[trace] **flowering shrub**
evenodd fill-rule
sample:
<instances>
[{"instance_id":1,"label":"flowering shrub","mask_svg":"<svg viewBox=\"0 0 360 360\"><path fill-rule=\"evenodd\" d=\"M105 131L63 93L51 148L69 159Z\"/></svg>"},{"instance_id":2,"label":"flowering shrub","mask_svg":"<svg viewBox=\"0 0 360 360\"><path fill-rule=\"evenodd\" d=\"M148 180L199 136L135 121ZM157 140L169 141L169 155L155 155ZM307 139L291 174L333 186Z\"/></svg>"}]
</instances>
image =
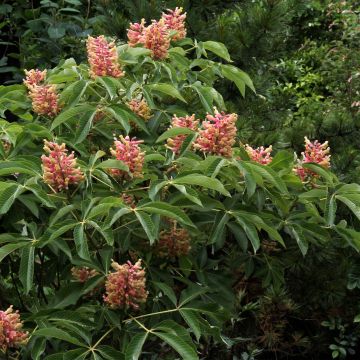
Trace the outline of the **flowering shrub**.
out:
<instances>
[{"instance_id":1,"label":"flowering shrub","mask_svg":"<svg viewBox=\"0 0 360 360\"><path fill-rule=\"evenodd\" d=\"M120 44L100 36L87 39L88 64L76 64L73 59L64 60L55 69L29 71L23 85L1 86L0 209L2 233L0 239L1 290L5 288L0 315L0 346L5 356L29 359L137 359L148 356L154 359L187 359L212 358L207 349L212 346L222 353L231 352L241 337L233 332L238 322L235 309L239 285L254 277L265 287L277 288L285 279L286 264L275 258L288 252L305 256L312 247L332 242L343 248L359 249L360 235L337 214L337 207L348 207L358 217L360 186L356 184L343 184L330 171L327 145L308 141L300 165L289 152L280 151L271 156L272 147L255 149L238 145L242 139L236 128L241 119L229 111L216 87L220 78L232 81L242 94L253 87L251 80L244 72L230 64L231 58L224 45L213 41L197 42L185 37L184 14L177 8L147 26L143 23L130 25L129 44ZM272 315L264 310L263 319L272 319ZM207 58L211 52L220 62ZM14 314L10 305L21 311ZM19 316L25 323L22 331Z\"/></svg>"}]
</instances>

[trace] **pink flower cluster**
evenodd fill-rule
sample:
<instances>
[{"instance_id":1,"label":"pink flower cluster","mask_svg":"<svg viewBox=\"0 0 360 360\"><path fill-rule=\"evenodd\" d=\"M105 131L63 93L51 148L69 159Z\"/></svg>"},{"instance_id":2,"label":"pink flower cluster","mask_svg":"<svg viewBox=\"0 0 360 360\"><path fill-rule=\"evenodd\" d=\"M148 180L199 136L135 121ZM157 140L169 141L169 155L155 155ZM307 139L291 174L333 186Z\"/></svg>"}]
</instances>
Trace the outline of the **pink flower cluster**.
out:
<instances>
[{"instance_id":1,"label":"pink flower cluster","mask_svg":"<svg viewBox=\"0 0 360 360\"><path fill-rule=\"evenodd\" d=\"M237 130L236 127L237 115L233 113L231 114L219 113L215 108L215 116L208 114L205 121L202 122L202 129L199 130L199 135L194 144L194 148L199 150L205 153L223 156L226 157L231 157L233 153L232 147L235 143L235 139Z\"/></svg>"},{"instance_id":2,"label":"pink flower cluster","mask_svg":"<svg viewBox=\"0 0 360 360\"><path fill-rule=\"evenodd\" d=\"M171 39L175 41L182 39L186 36L185 21L186 17L186 13L182 14L182 8L177 8L174 10L168 10L167 14L163 13L162 17L159 21L153 20L149 26L145 26L145 20L142 18L141 23L131 23L127 33L128 37L128 44L133 47L139 44L143 44L145 48L151 50L153 58L159 60L163 59L167 57ZM176 34L170 35L170 31L176 31Z\"/></svg>"},{"instance_id":3,"label":"pink flower cluster","mask_svg":"<svg viewBox=\"0 0 360 360\"><path fill-rule=\"evenodd\" d=\"M271 153L272 151L272 146L270 145L269 147L265 148L262 146L257 148L253 148L247 144L245 146L245 150L249 156L251 160L260 164L265 165L271 163L272 159Z\"/></svg>"},{"instance_id":4,"label":"pink flower cluster","mask_svg":"<svg viewBox=\"0 0 360 360\"><path fill-rule=\"evenodd\" d=\"M193 116L177 117L175 114L173 118L172 117L172 122L170 128L188 128L197 132L199 124L199 120L195 119L195 114L191 115ZM176 137L172 138L168 138L167 143L167 147L172 150L175 154L179 154L181 148L183 143L187 136L188 135L177 135Z\"/></svg>"},{"instance_id":5,"label":"pink flower cluster","mask_svg":"<svg viewBox=\"0 0 360 360\"><path fill-rule=\"evenodd\" d=\"M140 304L146 302L147 297L145 273L141 266L141 260L138 260L134 265L129 261L121 266L116 262L112 261L112 267L116 272L109 273L105 284L106 290L106 294L104 297L104 301L112 308L118 308L125 309L129 308L138 309Z\"/></svg>"},{"instance_id":6,"label":"pink flower cluster","mask_svg":"<svg viewBox=\"0 0 360 360\"><path fill-rule=\"evenodd\" d=\"M177 257L187 255L191 248L190 244L191 240L189 233L186 229L181 228L177 228L177 221L172 221L172 226L170 230L164 230L160 232L159 241L157 245L157 252L160 257L173 259Z\"/></svg>"},{"instance_id":7,"label":"pink flower cluster","mask_svg":"<svg viewBox=\"0 0 360 360\"><path fill-rule=\"evenodd\" d=\"M175 41L180 40L186 37L186 29L185 27L186 13L182 14L183 9L180 7L181 8L176 7L175 10L168 9L168 14L164 13L162 15L162 20L163 18L168 29L177 31L177 33L172 36L172 40Z\"/></svg>"},{"instance_id":8,"label":"pink flower cluster","mask_svg":"<svg viewBox=\"0 0 360 360\"><path fill-rule=\"evenodd\" d=\"M29 97L31 98L32 102L33 111L40 115L45 115L51 117L55 116L61 111L60 107L58 103L58 96L55 85L50 85L40 84L44 81L46 74L46 70L42 71L33 69L29 71L25 70L26 77L24 81L25 86L29 89Z\"/></svg>"},{"instance_id":9,"label":"pink flower cluster","mask_svg":"<svg viewBox=\"0 0 360 360\"><path fill-rule=\"evenodd\" d=\"M330 168L330 159L331 155L329 154L330 150L328 145L328 141L321 143L316 139L313 143L305 136L305 150L302 154L302 159L298 161L297 165L294 169L295 172L300 178L303 181L311 180L313 178L317 175L309 169L304 168L302 165L306 163L315 163L325 168Z\"/></svg>"},{"instance_id":10,"label":"pink flower cluster","mask_svg":"<svg viewBox=\"0 0 360 360\"><path fill-rule=\"evenodd\" d=\"M151 110L148 105L145 99L137 100L139 99L132 99L132 100L128 102L128 105L131 110L140 117L146 121L148 121L150 118L152 114L151 115Z\"/></svg>"},{"instance_id":11,"label":"pink flower cluster","mask_svg":"<svg viewBox=\"0 0 360 360\"><path fill-rule=\"evenodd\" d=\"M64 142L60 145L54 142L49 142L44 139L44 149L49 155L42 155L41 160L42 160L43 176L44 182L50 186L55 191L67 190L70 184L77 184L83 180L84 178L80 168L76 167L76 159L73 152L69 155L67 155L68 150L66 148Z\"/></svg>"},{"instance_id":12,"label":"pink flower cluster","mask_svg":"<svg viewBox=\"0 0 360 360\"><path fill-rule=\"evenodd\" d=\"M117 78L124 76L124 72L122 71L118 62L118 57L116 47L114 42L108 43L104 36L102 35L95 38L90 36L89 36L87 40L87 45L88 61L90 65L90 76L94 78L97 76L109 76Z\"/></svg>"},{"instance_id":13,"label":"pink flower cluster","mask_svg":"<svg viewBox=\"0 0 360 360\"><path fill-rule=\"evenodd\" d=\"M34 86L38 85L45 80L47 70L41 71L37 69L33 69L29 70L24 70L26 77L24 81L23 81L25 85L28 89L32 88Z\"/></svg>"},{"instance_id":14,"label":"pink flower cluster","mask_svg":"<svg viewBox=\"0 0 360 360\"><path fill-rule=\"evenodd\" d=\"M28 333L21 331L23 325L22 324L18 311L14 312L13 310L13 306L11 306L5 311L0 311L0 350L6 351L10 347L16 347L22 345L26 343L28 338Z\"/></svg>"},{"instance_id":15,"label":"pink flower cluster","mask_svg":"<svg viewBox=\"0 0 360 360\"><path fill-rule=\"evenodd\" d=\"M73 267L71 270L72 275L75 279L76 280L82 283L84 283L90 279L91 278L99 274L96 270L88 268L89 267Z\"/></svg>"},{"instance_id":16,"label":"pink flower cluster","mask_svg":"<svg viewBox=\"0 0 360 360\"><path fill-rule=\"evenodd\" d=\"M129 171L133 178L141 178L144 161L145 152L142 152L139 144L143 142L142 140L138 140L132 139L128 136L124 137L120 135L119 140L115 139L114 144L114 148L110 148L110 152L116 159L122 161L129 167ZM123 178L125 178L129 175L126 172L118 169L111 169L110 171L112 175Z\"/></svg>"}]
</instances>

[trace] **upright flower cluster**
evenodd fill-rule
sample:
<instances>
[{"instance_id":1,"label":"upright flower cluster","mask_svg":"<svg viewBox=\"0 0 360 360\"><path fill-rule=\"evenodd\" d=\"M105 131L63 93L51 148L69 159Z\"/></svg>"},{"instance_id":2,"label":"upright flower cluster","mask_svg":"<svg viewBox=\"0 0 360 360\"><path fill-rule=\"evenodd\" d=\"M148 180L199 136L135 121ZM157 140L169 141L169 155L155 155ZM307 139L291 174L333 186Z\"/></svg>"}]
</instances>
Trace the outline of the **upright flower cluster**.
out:
<instances>
[{"instance_id":1,"label":"upright flower cluster","mask_svg":"<svg viewBox=\"0 0 360 360\"><path fill-rule=\"evenodd\" d=\"M245 150L249 156L251 160L263 165L267 165L267 164L271 163L272 159L271 153L272 151L272 146L270 145L269 147L265 148L262 146L257 148L253 148L247 144L245 146Z\"/></svg>"},{"instance_id":2,"label":"upright flower cluster","mask_svg":"<svg viewBox=\"0 0 360 360\"><path fill-rule=\"evenodd\" d=\"M71 270L72 275L75 279L76 280L82 283L84 283L91 278L99 274L96 270L88 268L89 267L73 267Z\"/></svg>"},{"instance_id":3,"label":"upright flower cluster","mask_svg":"<svg viewBox=\"0 0 360 360\"><path fill-rule=\"evenodd\" d=\"M225 114L224 112L220 113L216 110L215 112L215 116L209 114L205 117L208 119L202 122L202 128L199 132L199 135L194 145L194 148L206 153L227 157L231 157L233 152L232 147L235 143L235 139L237 130L236 128L237 114Z\"/></svg>"},{"instance_id":4,"label":"upright flower cluster","mask_svg":"<svg viewBox=\"0 0 360 360\"><path fill-rule=\"evenodd\" d=\"M195 114L191 115L193 116L177 117L175 114L173 118L172 117L172 122L170 128L188 128L192 130L197 131L198 130L199 120L195 119ZM172 138L168 138L167 143L167 147L172 150L175 154L179 154L182 145L187 136L188 135L177 135L176 137Z\"/></svg>"},{"instance_id":5,"label":"upright flower cluster","mask_svg":"<svg viewBox=\"0 0 360 360\"><path fill-rule=\"evenodd\" d=\"M138 309L140 304L146 302L147 297L145 273L141 266L141 260L138 260L134 265L129 261L121 266L116 262L112 261L112 267L116 272L109 273L105 284L106 290L106 294L104 297L104 301L112 308L119 308L123 309L129 308Z\"/></svg>"},{"instance_id":6,"label":"upright flower cluster","mask_svg":"<svg viewBox=\"0 0 360 360\"><path fill-rule=\"evenodd\" d=\"M191 248L190 244L191 240L190 236L187 230L182 228L177 228L177 222L173 220L171 230L164 230L160 232L159 241L157 245L158 255L163 258L168 258L172 259L181 256L187 255Z\"/></svg>"},{"instance_id":7,"label":"upright flower cluster","mask_svg":"<svg viewBox=\"0 0 360 360\"><path fill-rule=\"evenodd\" d=\"M330 159L331 155L329 154L330 150L328 145L328 141L321 143L316 139L313 143L305 136L305 150L302 154L303 159L299 160L297 165L294 169L295 173L299 176L302 181L306 181L316 177L316 174L309 169L304 168L302 165L306 163L315 163L325 168L330 168Z\"/></svg>"},{"instance_id":8,"label":"upright flower cluster","mask_svg":"<svg viewBox=\"0 0 360 360\"><path fill-rule=\"evenodd\" d=\"M141 23L130 23L130 27L127 31L127 35L129 40L128 42L129 46L133 47L140 43L142 43L142 38L145 27L145 19L141 19Z\"/></svg>"},{"instance_id":9,"label":"upright flower cluster","mask_svg":"<svg viewBox=\"0 0 360 360\"><path fill-rule=\"evenodd\" d=\"M60 111L60 107L58 103L58 96L55 85L50 85L40 84L44 81L46 74L46 70L42 71L33 69L29 71L25 70L26 77L24 81L25 86L28 88L29 94L30 99L31 97L32 103L33 111L40 115L45 115L51 117L56 116Z\"/></svg>"},{"instance_id":10,"label":"upright flower cluster","mask_svg":"<svg viewBox=\"0 0 360 360\"><path fill-rule=\"evenodd\" d=\"M42 160L43 178L44 182L53 188L57 192L64 189L68 189L69 185L77 184L83 180L84 178L80 168L76 167L76 159L73 152L69 155L67 155L68 150L66 148L64 142L60 145L54 142L49 142L44 139L44 149L49 155L42 155L41 160Z\"/></svg>"},{"instance_id":11,"label":"upright flower cluster","mask_svg":"<svg viewBox=\"0 0 360 360\"><path fill-rule=\"evenodd\" d=\"M175 41L180 40L186 37L186 30L185 25L186 13L182 14L183 9L180 7L181 8L176 7L175 10L167 9L168 14L164 13L162 14L162 18L163 20L164 18L165 24L169 30L174 30L178 32L172 36L172 40Z\"/></svg>"},{"instance_id":12,"label":"upright flower cluster","mask_svg":"<svg viewBox=\"0 0 360 360\"><path fill-rule=\"evenodd\" d=\"M170 41L169 32L163 20L162 19L158 21L153 20L151 25L144 28L143 34L141 40L145 48L149 49L152 53L152 57L157 60L161 60L167 58L168 54L168 50L170 45Z\"/></svg>"},{"instance_id":13,"label":"upright flower cluster","mask_svg":"<svg viewBox=\"0 0 360 360\"><path fill-rule=\"evenodd\" d=\"M153 20L149 26L145 26L145 21L143 18L140 23L131 23L127 33L129 46L133 47L139 44L141 44L152 52L152 57L158 60L165 59L168 55L168 51L171 39L175 41L182 39L186 36L186 30L185 25L186 13L182 14L182 8L177 8L174 10L168 10L167 13L163 13L162 17L159 21ZM175 34L171 34L169 33L175 29Z\"/></svg>"},{"instance_id":14,"label":"upright flower cluster","mask_svg":"<svg viewBox=\"0 0 360 360\"><path fill-rule=\"evenodd\" d=\"M5 311L0 311L0 346L1 350L6 351L10 347L16 347L26 343L28 338L28 333L21 331L23 325L22 324L18 311L14 312L13 310L13 306L11 306Z\"/></svg>"},{"instance_id":15,"label":"upright flower cluster","mask_svg":"<svg viewBox=\"0 0 360 360\"><path fill-rule=\"evenodd\" d=\"M104 36L102 35L95 38L90 36L89 36L87 40L87 45L88 61L90 65L90 75L94 78L97 76L109 76L117 78L124 76L124 72L122 71L118 62L118 57L116 47L114 42L108 43Z\"/></svg>"},{"instance_id":16,"label":"upright flower cluster","mask_svg":"<svg viewBox=\"0 0 360 360\"><path fill-rule=\"evenodd\" d=\"M128 102L128 105L131 110L140 117L146 121L148 121L150 118L152 114L151 115L151 110L148 105L145 99L137 100L139 99L132 99L132 100Z\"/></svg>"},{"instance_id":17,"label":"upright flower cluster","mask_svg":"<svg viewBox=\"0 0 360 360\"><path fill-rule=\"evenodd\" d=\"M142 152L139 144L143 142L142 140L135 140L135 138L132 139L128 136L124 137L120 135L119 140L115 139L114 144L114 148L110 148L111 154L118 160L122 161L129 167L129 171L132 175L133 178L140 178L143 176L142 172L144 161L145 152ZM112 175L123 178L127 177L127 173L121 170L117 169L111 169L110 171Z\"/></svg>"},{"instance_id":18,"label":"upright flower cluster","mask_svg":"<svg viewBox=\"0 0 360 360\"><path fill-rule=\"evenodd\" d=\"M24 81L25 86L29 89L34 86L39 84L44 81L46 76L47 70L41 71L37 69L32 69L30 70L24 70L26 77Z\"/></svg>"}]
</instances>

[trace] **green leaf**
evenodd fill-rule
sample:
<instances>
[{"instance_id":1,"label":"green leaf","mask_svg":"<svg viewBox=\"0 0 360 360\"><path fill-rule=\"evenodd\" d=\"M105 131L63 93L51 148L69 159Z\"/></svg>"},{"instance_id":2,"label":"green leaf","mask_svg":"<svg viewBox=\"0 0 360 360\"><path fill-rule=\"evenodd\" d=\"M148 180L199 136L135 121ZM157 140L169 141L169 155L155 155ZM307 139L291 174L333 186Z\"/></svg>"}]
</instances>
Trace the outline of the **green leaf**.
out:
<instances>
[{"instance_id":1,"label":"green leaf","mask_svg":"<svg viewBox=\"0 0 360 360\"><path fill-rule=\"evenodd\" d=\"M27 295L32 287L33 282L34 270L34 257L35 247L30 244L29 245L29 246L22 248L21 254L21 258L19 272L19 278L24 288L24 291L26 295Z\"/></svg>"},{"instance_id":2,"label":"green leaf","mask_svg":"<svg viewBox=\"0 0 360 360\"><path fill-rule=\"evenodd\" d=\"M293 225L291 228L292 233L296 240L300 250L303 256L305 256L308 250L309 245L307 240L302 231L301 227Z\"/></svg>"},{"instance_id":3,"label":"green leaf","mask_svg":"<svg viewBox=\"0 0 360 360\"><path fill-rule=\"evenodd\" d=\"M214 190L226 196L231 196L230 194L219 180L202 175L198 174L190 174L192 175L181 176L183 177L178 177L168 182L171 184L195 185Z\"/></svg>"},{"instance_id":4,"label":"green leaf","mask_svg":"<svg viewBox=\"0 0 360 360\"><path fill-rule=\"evenodd\" d=\"M344 203L353 213L360 221L360 207L355 204L351 199L351 194L347 195L343 194L345 195L336 195L336 199Z\"/></svg>"},{"instance_id":5,"label":"green leaf","mask_svg":"<svg viewBox=\"0 0 360 360\"><path fill-rule=\"evenodd\" d=\"M28 242L21 242L19 243L10 243L5 245L0 248L0 262L7 256L14 251L28 245Z\"/></svg>"},{"instance_id":6,"label":"green leaf","mask_svg":"<svg viewBox=\"0 0 360 360\"><path fill-rule=\"evenodd\" d=\"M327 225L333 226L335 220L337 207L336 200L336 196L335 194L331 194L329 193L326 200L325 213L325 218L327 222Z\"/></svg>"},{"instance_id":7,"label":"green leaf","mask_svg":"<svg viewBox=\"0 0 360 360\"><path fill-rule=\"evenodd\" d=\"M174 350L178 352L181 357L185 360L197 360L199 359L194 349L181 338L171 333L157 332L154 331L153 334L157 336L164 341L170 345Z\"/></svg>"},{"instance_id":8,"label":"green leaf","mask_svg":"<svg viewBox=\"0 0 360 360\"><path fill-rule=\"evenodd\" d=\"M218 56L224 59L229 62L232 62L228 50L224 44L220 42L210 41L204 41L206 42L202 42L202 44L203 48L212 52Z\"/></svg>"},{"instance_id":9,"label":"green leaf","mask_svg":"<svg viewBox=\"0 0 360 360\"><path fill-rule=\"evenodd\" d=\"M310 170L319 175L324 179L332 186L334 186L334 184L338 182L338 180L336 176L328 170L323 167L320 165L313 163L304 163L302 166L305 168Z\"/></svg>"},{"instance_id":10,"label":"green leaf","mask_svg":"<svg viewBox=\"0 0 360 360\"><path fill-rule=\"evenodd\" d=\"M23 186L18 185L14 184L7 184L1 183L0 190L0 214L4 214L8 212L8 211L11 207L18 196L26 190Z\"/></svg>"},{"instance_id":11,"label":"green leaf","mask_svg":"<svg viewBox=\"0 0 360 360\"><path fill-rule=\"evenodd\" d=\"M212 109L213 101L212 88L210 87L202 86L198 81L191 86L196 91L205 110L209 113L213 113L213 107Z\"/></svg>"},{"instance_id":12,"label":"green leaf","mask_svg":"<svg viewBox=\"0 0 360 360\"><path fill-rule=\"evenodd\" d=\"M150 216L147 213L136 211L135 214L143 228L146 234L147 235L151 245L155 242L156 236L156 230L155 225L152 220Z\"/></svg>"},{"instance_id":13,"label":"green leaf","mask_svg":"<svg viewBox=\"0 0 360 360\"><path fill-rule=\"evenodd\" d=\"M138 360L142 352L142 348L148 336L147 332L143 333L137 334L133 336L131 340L126 349L125 356L125 360Z\"/></svg>"},{"instance_id":14,"label":"green leaf","mask_svg":"<svg viewBox=\"0 0 360 360\"><path fill-rule=\"evenodd\" d=\"M51 131L63 123L75 118L77 118L81 115L88 112L92 113L96 112L96 107L93 105L86 104L82 104L82 105L77 106L64 111L57 116L53 122L51 127L50 129Z\"/></svg>"},{"instance_id":15,"label":"green leaf","mask_svg":"<svg viewBox=\"0 0 360 360\"><path fill-rule=\"evenodd\" d=\"M53 39L59 39L65 36L66 31L65 27L58 25L51 25L50 27L49 25L48 31L47 31L50 38Z\"/></svg>"},{"instance_id":16,"label":"green leaf","mask_svg":"<svg viewBox=\"0 0 360 360\"><path fill-rule=\"evenodd\" d=\"M151 213L162 215L166 217L172 218L185 225L189 226L194 227L194 225L190 219L182 210L175 206L167 204L168 203L162 202L151 202L138 207L137 210L140 211L145 211Z\"/></svg>"},{"instance_id":17,"label":"green leaf","mask_svg":"<svg viewBox=\"0 0 360 360\"><path fill-rule=\"evenodd\" d=\"M178 309L179 308L180 308L191 301L192 300L208 292L210 288L205 287L195 284L191 284L190 286L181 292Z\"/></svg>"},{"instance_id":18,"label":"green leaf","mask_svg":"<svg viewBox=\"0 0 360 360\"><path fill-rule=\"evenodd\" d=\"M255 254L260 247L260 240L257 231L256 227L253 224L246 221L242 218L238 216L235 215L235 219L244 230L253 247Z\"/></svg>"},{"instance_id":19,"label":"green leaf","mask_svg":"<svg viewBox=\"0 0 360 360\"><path fill-rule=\"evenodd\" d=\"M194 134L196 133L192 130L188 128L174 127L175 128L171 128L164 132L156 141L156 143L159 143L169 138L175 137L179 135L183 135Z\"/></svg>"},{"instance_id":20,"label":"green leaf","mask_svg":"<svg viewBox=\"0 0 360 360\"><path fill-rule=\"evenodd\" d=\"M75 134L74 144L76 145L83 142L85 140L89 133L91 129L93 124L93 120L96 113L96 110L90 110L92 111L85 112L80 118L78 127Z\"/></svg>"},{"instance_id":21,"label":"green leaf","mask_svg":"<svg viewBox=\"0 0 360 360\"><path fill-rule=\"evenodd\" d=\"M195 312L197 311L186 309L180 309L179 311L181 315L189 326L193 332L197 340L198 341L199 341L201 334L201 330L199 322L199 315Z\"/></svg>"},{"instance_id":22,"label":"green leaf","mask_svg":"<svg viewBox=\"0 0 360 360\"><path fill-rule=\"evenodd\" d=\"M155 286L159 288L171 301L176 307L177 301L176 296L174 292L171 287L170 288L167 284L158 282L153 282Z\"/></svg>"},{"instance_id":23,"label":"green leaf","mask_svg":"<svg viewBox=\"0 0 360 360\"><path fill-rule=\"evenodd\" d=\"M236 67L231 65L221 65L221 68L223 76L231 81L233 81L238 88L243 97L245 96L245 86L247 85L254 93L256 92L252 81L248 75L247 74Z\"/></svg>"},{"instance_id":24,"label":"green leaf","mask_svg":"<svg viewBox=\"0 0 360 360\"><path fill-rule=\"evenodd\" d=\"M121 106L117 105L113 105L105 108L104 110L112 115L121 125L127 134L129 133L131 129L129 113L124 110Z\"/></svg>"},{"instance_id":25,"label":"green leaf","mask_svg":"<svg viewBox=\"0 0 360 360\"><path fill-rule=\"evenodd\" d=\"M173 184L173 186L177 189L188 199L198 205L202 207L203 205L201 201L198 197L198 193L193 189L189 188L187 188L183 185Z\"/></svg>"},{"instance_id":26,"label":"green leaf","mask_svg":"<svg viewBox=\"0 0 360 360\"><path fill-rule=\"evenodd\" d=\"M219 212L215 217L209 240L209 244L219 243L223 234L226 225L229 219L229 214L227 213L223 214Z\"/></svg>"},{"instance_id":27,"label":"green leaf","mask_svg":"<svg viewBox=\"0 0 360 360\"><path fill-rule=\"evenodd\" d=\"M105 169L116 169L121 170L127 172L129 172L129 168L128 167L123 161L114 159L109 159L99 163L96 167L96 168Z\"/></svg>"},{"instance_id":28,"label":"green leaf","mask_svg":"<svg viewBox=\"0 0 360 360\"><path fill-rule=\"evenodd\" d=\"M76 248L76 250L79 256L80 257L87 260L90 260L90 255L88 247L87 238L87 237L85 233L84 224L80 224L75 226L74 231L74 240Z\"/></svg>"},{"instance_id":29,"label":"green leaf","mask_svg":"<svg viewBox=\"0 0 360 360\"><path fill-rule=\"evenodd\" d=\"M55 327L48 327L46 328L42 328L32 333L32 336L39 336L43 337L60 339L78 346L83 347L87 347L87 345L82 343L76 338L70 335L69 334L69 333Z\"/></svg>"},{"instance_id":30,"label":"green leaf","mask_svg":"<svg viewBox=\"0 0 360 360\"><path fill-rule=\"evenodd\" d=\"M156 91L169 95L182 101L182 102L186 103L186 101L182 96L178 90L173 86L169 84L163 83L159 83L155 84L152 84L144 86L147 88L151 90L149 91Z\"/></svg>"},{"instance_id":31,"label":"green leaf","mask_svg":"<svg viewBox=\"0 0 360 360\"><path fill-rule=\"evenodd\" d=\"M117 96L117 91L119 87L119 85L118 81L111 77L97 77L96 80L97 81L101 83L106 89L110 97L110 101L111 100Z\"/></svg>"},{"instance_id":32,"label":"green leaf","mask_svg":"<svg viewBox=\"0 0 360 360\"><path fill-rule=\"evenodd\" d=\"M76 106L79 101L85 92L89 83L88 81L83 80L79 80L73 83L72 83L63 90L60 96L60 98L59 102L62 103L66 104L66 107L69 108Z\"/></svg>"}]
</instances>

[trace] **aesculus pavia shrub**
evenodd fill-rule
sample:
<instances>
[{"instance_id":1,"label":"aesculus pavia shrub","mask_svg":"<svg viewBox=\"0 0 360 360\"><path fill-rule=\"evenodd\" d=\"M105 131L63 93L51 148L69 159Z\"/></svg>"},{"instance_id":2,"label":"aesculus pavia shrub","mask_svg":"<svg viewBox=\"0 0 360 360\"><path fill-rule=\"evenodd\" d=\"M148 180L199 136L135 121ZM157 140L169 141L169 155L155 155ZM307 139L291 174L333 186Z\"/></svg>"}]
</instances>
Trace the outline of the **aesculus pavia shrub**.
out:
<instances>
[{"instance_id":1,"label":"aesculus pavia shrub","mask_svg":"<svg viewBox=\"0 0 360 360\"><path fill-rule=\"evenodd\" d=\"M332 242L342 247L360 248L360 235L338 216L336 207L346 206L358 216L360 185L342 183L330 172L327 145L307 140L303 157L298 160L292 154L282 151L271 155L272 148L243 147L235 124L243 120L227 110L221 95L216 89L218 80L224 78L234 82L242 95L247 87L254 90L251 80L244 72L230 64L231 58L224 45L213 41L199 42L185 37L184 14L177 8L150 24L130 24L128 44L121 44L101 36L87 39L88 63L78 64L72 59L65 60L53 69L28 71L23 84L0 87L1 124L0 129L0 208L2 233L0 237L1 300L0 323L0 350L9 358L34 359L174 359L180 357L187 360L211 358L208 348L215 347L219 354L229 352L241 334L230 338L235 302L235 285L244 274L249 278L254 274L267 286L275 287L283 281L284 271L275 273L267 243L282 254L291 249L305 256L310 246Z\"/></svg>"}]
</instances>

